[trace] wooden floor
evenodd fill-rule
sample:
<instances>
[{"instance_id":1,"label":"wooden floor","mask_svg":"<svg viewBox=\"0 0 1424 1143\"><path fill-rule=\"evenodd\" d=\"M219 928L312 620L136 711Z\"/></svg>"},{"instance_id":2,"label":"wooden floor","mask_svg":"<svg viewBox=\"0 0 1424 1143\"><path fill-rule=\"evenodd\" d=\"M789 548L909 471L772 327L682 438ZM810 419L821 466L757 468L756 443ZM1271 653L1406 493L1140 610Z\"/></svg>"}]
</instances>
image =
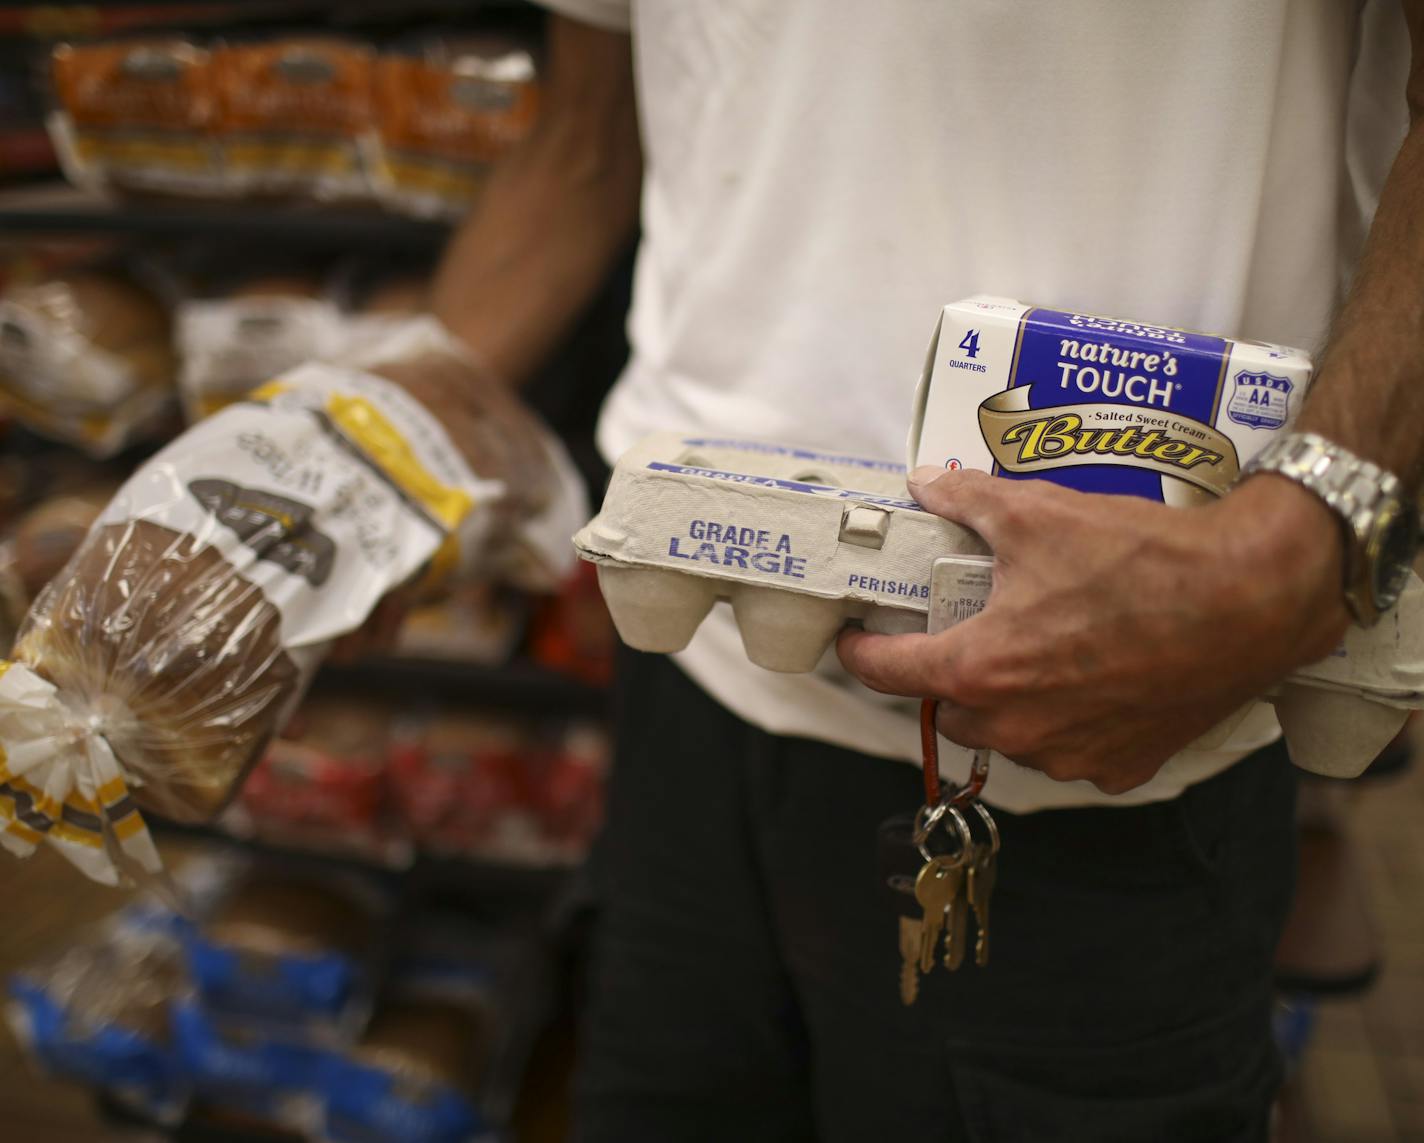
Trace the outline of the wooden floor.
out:
<instances>
[{"instance_id":1,"label":"wooden floor","mask_svg":"<svg viewBox=\"0 0 1424 1143\"><path fill-rule=\"evenodd\" d=\"M1416 730L1417 763L1402 777L1361 786L1355 793L1349 819L1384 956L1383 971L1372 989L1361 998L1319 1004L1317 1030L1297 1081L1306 1122L1316 1143L1424 1143L1424 734Z\"/></svg>"},{"instance_id":2,"label":"wooden floor","mask_svg":"<svg viewBox=\"0 0 1424 1143\"><path fill-rule=\"evenodd\" d=\"M1424 1143L1424 764L1398 778L1358 786L1351 797L1348 819L1356 841L1385 958L1383 970L1372 990L1361 998L1319 1002L1311 1045L1291 1086L1281 1143ZM24 865L0 854L0 899L6 903L0 936L0 975L63 947L87 924L115 907L117 895L86 882L50 853L41 853ZM11 1036L0 1032L0 1138L7 1143L133 1143L138 1136L107 1129L97 1120L86 1092L37 1077L21 1057ZM566 1041L536 1057L551 1062L538 1103L559 1104L557 1089L568 1066ZM520 1143L555 1143L561 1108L524 1117L533 1127L521 1133Z\"/></svg>"}]
</instances>

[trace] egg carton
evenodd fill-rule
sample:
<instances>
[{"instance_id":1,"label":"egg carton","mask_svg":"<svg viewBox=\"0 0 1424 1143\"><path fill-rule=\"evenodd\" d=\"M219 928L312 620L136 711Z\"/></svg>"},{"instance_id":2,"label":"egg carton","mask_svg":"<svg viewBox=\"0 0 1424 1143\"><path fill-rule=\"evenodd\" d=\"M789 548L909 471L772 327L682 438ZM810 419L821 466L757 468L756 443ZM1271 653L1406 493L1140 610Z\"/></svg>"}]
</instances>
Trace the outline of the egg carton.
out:
<instances>
[{"instance_id":1,"label":"egg carton","mask_svg":"<svg viewBox=\"0 0 1424 1143\"><path fill-rule=\"evenodd\" d=\"M573 538L578 555L596 565L602 591L621 639L639 651L670 653L683 649L716 602L730 601L749 661L770 670L795 673L813 670L841 628L851 621L886 634L937 631L974 613L987 597L992 559L988 545L972 531L927 512L905 496L905 470L902 464L757 441L658 434L643 440L617 462L599 514ZM1358 773L1398 731L1410 709L1424 708L1424 585L1415 577L1395 610L1372 629L1352 628L1340 649L1292 675L1265 698L1275 704L1298 765L1339 776ZM1246 709L1197 744L1203 748L1225 741Z\"/></svg>"},{"instance_id":2,"label":"egg carton","mask_svg":"<svg viewBox=\"0 0 1424 1143\"><path fill-rule=\"evenodd\" d=\"M1261 697L1274 707L1295 764L1301 768L1324 776L1347 778L1359 775L1402 728L1411 710L1424 708L1424 583L1412 574L1398 604L1372 628L1351 627L1337 649L1318 662L1297 670ZM932 635L979 612L987 601L992 582L991 557L940 557L933 562L928 630ZM1223 747L1255 703L1249 703L1192 744L1200 750Z\"/></svg>"},{"instance_id":3,"label":"egg carton","mask_svg":"<svg viewBox=\"0 0 1424 1143\"><path fill-rule=\"evenodd\" d=\"M601 588L623 641L643 651L670 652L683 649L717 600L730 600L749 660L772 671L812 671L838 630L854 619L873 631L891 633L926 631L932 559L945 554L988 554L988 548L974 532L924 511L905 495L905 471L901 464L759 442L659 434L643 441L618 461L599 515L573 538L580 556L596 564Z\"/></svg>"}]
</instances>

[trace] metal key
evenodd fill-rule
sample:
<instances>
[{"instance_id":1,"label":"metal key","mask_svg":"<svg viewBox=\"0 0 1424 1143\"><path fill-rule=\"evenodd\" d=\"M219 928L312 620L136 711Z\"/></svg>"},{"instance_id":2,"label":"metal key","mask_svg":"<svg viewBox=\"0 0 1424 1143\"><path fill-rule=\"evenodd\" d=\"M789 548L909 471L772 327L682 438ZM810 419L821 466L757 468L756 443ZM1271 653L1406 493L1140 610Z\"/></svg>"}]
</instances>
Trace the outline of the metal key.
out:
<instances>
[{"instance_id":1,"label":"metal key","mask_svg":"<svg viewBox=\"0 0 1424 1143\"><path fill-rule=\"evenodd\" d=\"M900 963L900 996L906 1006L913 1005L918 994L920 943L923 909L915 900L914 889L917 875L927 861L915 842L914 814L905 813L894 816L881 823L877 833L877 859L882 887L890 907L898 916Z\"/></svg>"},{"instance_id":2,"label":"metal key","mask_svg":"<svg viewBox=\"0 0 1424 1143\"><path fill-rule=\"evenodd\" d=\"M933 967L936 948L944 929L946 914L952 901L959 895L964 875L964 854L960 853L952 856L944 855L932 857L921 870L916 880L915 896L924 911L921 927L918 965L921 973L928 973Z\"/></svg>"},{"instance_id":3,"label":"metal key","mask_svg":"<svg viewBox=\"0 0 1424 1143\"><path fill-rule=\"evenodd\" d=\"M922 919L902 916L899 920L899 944L901 959L900 982L900 995L902 1004L908 1007L914 1004L918 996L920 975L919 963Z\"/></svg>"},{"instance_id":4,"label":"metal key","mask_svg":"<svg viewBox=\"0 0 1424 1143\"><path fill-rule=\"evenodd\" d=\"M988 844L975 845L975 851L969 863L966 878L966 897L974 913L977 930L975 953L976 966L985 967L989 958L989 908L996 877L996 847Z\"/></svg>"},{"instance_id":5,"label":"metal key","mask_svg":"<svg viewBox=\"0 0 1424 1143\"><path fill-rule=\"evenodd\" d=\"M969 908L965 878L973 869L979 847L977 843L971 847L964 864L965 876L960 878L960 887L951 901L946 915L944 963L947 970L954 971L962 966L966 951Z\"/></svg>"}]
</instances>

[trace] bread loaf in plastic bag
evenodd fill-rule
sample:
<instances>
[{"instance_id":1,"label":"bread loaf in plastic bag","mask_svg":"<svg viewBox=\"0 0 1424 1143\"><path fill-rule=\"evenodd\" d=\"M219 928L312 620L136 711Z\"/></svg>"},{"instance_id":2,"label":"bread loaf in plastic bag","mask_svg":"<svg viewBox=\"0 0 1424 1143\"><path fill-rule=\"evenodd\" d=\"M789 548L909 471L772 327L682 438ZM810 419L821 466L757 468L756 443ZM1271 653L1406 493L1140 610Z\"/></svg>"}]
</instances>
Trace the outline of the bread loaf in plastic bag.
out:
<instances>
[{"instance_id":1,"label":"bread loaf in plastic bag","mask_svg":"<svg viewBox=\"0 0 1424 1143\"><path fill-rule=\"evenodd\" d=\"M110 457L137 440L151 437L174 402L176 369L167 310L152 293L124 274L96 269L67 271L42 281L10 288L0 300L0 403L36 433L71 444L94 458Z\"/></svg>"},{"instance_id":2,"label":"bread loaf in plastic bag","mask_svg":"<svg viewBox=\"0 0 1424 1143\"><path fill-rule=\"evenodd\" d=\"M120 883L128 872L161 868L141 810L188 822L207 820L221 811L293 709L332 641L361 627L381 600L395 590L442 576L481 574L537 588L558 580L574 559L567 538L586 513L581 485L561 447L516 398L486 379L432 320L417 320L352 361L301 365L191 429L140 467L106 508L72 560L41 594L22 626L9 663L0 665L0 844L23 856L47 840L98 881Z\"/></svg>"}]
</instances>

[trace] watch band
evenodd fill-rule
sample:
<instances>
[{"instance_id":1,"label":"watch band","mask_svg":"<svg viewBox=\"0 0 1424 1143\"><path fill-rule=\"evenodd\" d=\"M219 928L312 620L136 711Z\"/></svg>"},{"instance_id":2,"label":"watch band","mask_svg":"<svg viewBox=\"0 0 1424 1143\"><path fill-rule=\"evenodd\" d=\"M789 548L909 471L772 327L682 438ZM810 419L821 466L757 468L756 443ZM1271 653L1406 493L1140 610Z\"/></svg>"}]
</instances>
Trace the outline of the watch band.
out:
<instances>
[{"instance_id":1,"label":"watch band","mask_svg":"<svg viewBox=\"0 0 1424 1143\"><path fill-rule=\"evenodd\" d=\"M1387 501L1403 501L1405 494L1403 483L1394 474L1313 432L1294 432L1275 439L1245 465L1242 476L1257 472L1273 472L1293 480L1314 492L1345 521L1350 531L1362 540L1368 539L1377 509Z\"/></svg>"},{"instance_id":2,"label":"watch band","mask_svg":"<svg viewBox=\"0 0 1424 1143\"><path fill-rule=\"evenodd\" d=\"M1345 602L1359 623L1366 626L1376 622L1382 609L1394 601L1376 599L1377 564L1381 555L1377 538L1381 520L1396 517L1403 509L1414 515L1417 507L1407 502L1404 484L1396 475L1313 432L1289 432L1273 440L1243 467L1242 478L1258 473L1273 473L1296 482L1319 497L1338 516L1343 524L1346 544L1344 587Z\"/></svg>"}]
</instances>

